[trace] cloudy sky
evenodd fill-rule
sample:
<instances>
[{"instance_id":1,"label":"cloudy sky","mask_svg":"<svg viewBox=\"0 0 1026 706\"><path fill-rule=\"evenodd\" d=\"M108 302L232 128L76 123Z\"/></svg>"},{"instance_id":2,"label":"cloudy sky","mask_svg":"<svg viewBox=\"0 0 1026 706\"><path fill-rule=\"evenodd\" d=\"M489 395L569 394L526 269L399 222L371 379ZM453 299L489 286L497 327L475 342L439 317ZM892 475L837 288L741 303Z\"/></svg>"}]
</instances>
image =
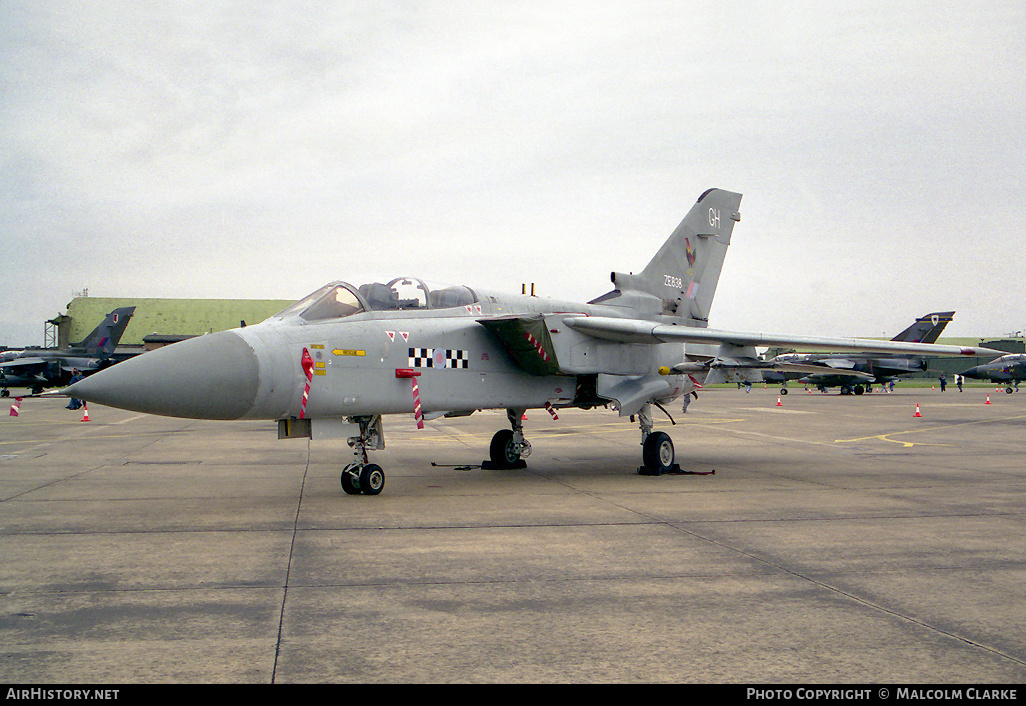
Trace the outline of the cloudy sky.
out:
<instances>
[{"instance_id":1,"label":"cloudy sky","mask_svg":"<svg viewBox=\"0 0 1026 706\"><path fill-rule=\"evenodd\" d=\"M923 312L957 310L946 336L992 336L1024 329L1026 5L1018 0L967 2L637 2L277 1L1 0L0 25L0 345L42 344L43 325L84 288L91 296L297 299L334 278L358 282L400 273L515 292L531 281L542 295L588 300L609 290L609 271L640 270L705 188L716 186L745 194L712 313L712 327L810 335L894 335Z\"/></svg>"}]
</instances>

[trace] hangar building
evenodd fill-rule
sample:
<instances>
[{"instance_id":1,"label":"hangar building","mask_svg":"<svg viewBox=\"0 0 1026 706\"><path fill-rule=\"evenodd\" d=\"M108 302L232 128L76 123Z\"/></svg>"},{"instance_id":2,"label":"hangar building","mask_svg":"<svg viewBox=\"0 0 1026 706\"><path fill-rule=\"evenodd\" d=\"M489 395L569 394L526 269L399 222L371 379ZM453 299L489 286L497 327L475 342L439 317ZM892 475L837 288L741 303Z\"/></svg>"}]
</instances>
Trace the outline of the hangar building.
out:
<instances>
[{"instance_id":1,"label":"hangar building","mask_svg":"<svg viewBox=\"0 0 1026 706\"><path fill-rule=\"evenodd\" d=\"M56 345L61 348L82 340L112 311L118 307L135 306L136 310L121 340L121 346L153 348L186 338L230 329L262 321L291 305L294 300L244 300L77 297L67 304L67 315L61 315L50 321L57 328Z\"/></svg>"}]
</instances>

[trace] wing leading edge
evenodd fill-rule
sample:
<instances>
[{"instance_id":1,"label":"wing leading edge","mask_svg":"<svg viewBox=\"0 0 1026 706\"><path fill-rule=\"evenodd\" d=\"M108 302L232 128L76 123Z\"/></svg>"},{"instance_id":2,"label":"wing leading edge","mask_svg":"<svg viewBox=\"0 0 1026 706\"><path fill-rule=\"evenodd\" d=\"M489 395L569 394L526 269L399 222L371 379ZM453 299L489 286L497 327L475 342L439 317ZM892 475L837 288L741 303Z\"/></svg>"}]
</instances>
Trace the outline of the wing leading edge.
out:
<instances>
[{"instance_id":1,"label":"wing leading edge","mask_svg":"<svg viewBox=\"0 0 1026 706\"><path fill-rule=\"evenodd\" d=\"M999 355L1000 352L982 347L967 347L895 341L879 341L870 339L817 337L724 331L713 329L661 324L647 320L573 316L562 319L564 324L577 332L600 339L625 343L654 344L672 342L704 344L725 344L737 346L782 346L831 351L857 351L879 353L915 353L942 357Z\"/></svg>"}]
</instances>

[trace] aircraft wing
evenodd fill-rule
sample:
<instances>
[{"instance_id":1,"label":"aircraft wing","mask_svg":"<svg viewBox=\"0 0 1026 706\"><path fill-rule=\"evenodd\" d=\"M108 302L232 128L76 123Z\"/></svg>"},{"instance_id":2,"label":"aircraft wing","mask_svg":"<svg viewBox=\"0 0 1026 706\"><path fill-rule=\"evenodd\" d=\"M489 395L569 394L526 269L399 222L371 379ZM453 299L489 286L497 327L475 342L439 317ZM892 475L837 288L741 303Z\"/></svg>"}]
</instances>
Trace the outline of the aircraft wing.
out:
<instances>
[{"instance_id":1,"label":"aircraft wing","mask_svg":"<svg viewBox=\"0 0 1026 706\"><path fill-rule=\"evenodd\" d=\"M874 375L850 369L829 366L810 364L794 364L784 363L764 366L760 369L781 372L805 373L815 375L831 374L841 373L867 379L874 379Z\"/></svg>"},{"instance_id":2,"label":"aircraft wing","mask_svg":"<svg viewBox=\"0 0 1026 706\"><path fill-rule=\"evenodd\" d=\"M762 361L751 359L743 360L719 358L705 363L699 362L686 362L673 367L673 371L679 373L690 373L705 372L709 370L730 370L734 369L757 370L779 372L805 373L813 375L838 374L838 369L829 366L812 363L775 363L771 361ZM870 380L874 379L874 375L858 371L845 369L839 373Z\"/></svg>"},{"instance_id":3,"label":"aircraft wing","mask_svg":"<svg viewBox=\"0 0 1026 706\"><path fill-rule=\"evenodd\" d=\"M49 361L38 357L23 357L11 361L0 363L0 368L3 372L25 374L44 371Z\"/></svg>"},{"instance_id":4,"label":"aircraft wing","mask_svg":"<svg viewBox=\"0 0 1026 706\"><path fill-rule=\"evenodd\" d=\"M982 356L1000 354L1000 352L981 347L969 347L851 338L834 338L724 331L713 329L661 324L647 320L604 317L571 316L563 318L563 323L575 331L597 338L625 343L645 343L654 344L670 342L705 344L727 344L737 346L771 347L776 346L813 348L818 350L924 354L943 357L954 356Z\"/></svg>"}]
</instances>

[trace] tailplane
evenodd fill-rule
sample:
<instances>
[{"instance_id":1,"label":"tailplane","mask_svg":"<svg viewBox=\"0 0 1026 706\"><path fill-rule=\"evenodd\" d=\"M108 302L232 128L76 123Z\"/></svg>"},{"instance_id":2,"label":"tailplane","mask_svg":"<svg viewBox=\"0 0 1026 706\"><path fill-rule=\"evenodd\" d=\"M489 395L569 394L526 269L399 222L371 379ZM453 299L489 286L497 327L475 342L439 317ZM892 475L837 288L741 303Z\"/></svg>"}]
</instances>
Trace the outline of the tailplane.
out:
<instances>
[{"instance_id":1,"label":"tailplane","mask_svg":"<svg viewBox=\"0 0 1026 706\"><path fill-rule=\"evenodd\" d=\"M114 352L134 312L136 307L132 306L116 309L107 315L103 321L80 343L73 344L73 348L82 349L92 355L109 355Z\"/></svg>"},{"instance_id":2,"label":"tailplane","mask_svg":"<svg viewBox=\"0 0 1026 706\"><path fill-rule=\"evenodd\" d=\"M631 306L645 313L682 317L691 326L706 326L719 277L734 225L740 219L739 208L742 195L718 189L710 189L704 193L641 273L636 275L614 272L611 279L617 289L594 302L614 305Z\"/></svg>"}]
</instances>

